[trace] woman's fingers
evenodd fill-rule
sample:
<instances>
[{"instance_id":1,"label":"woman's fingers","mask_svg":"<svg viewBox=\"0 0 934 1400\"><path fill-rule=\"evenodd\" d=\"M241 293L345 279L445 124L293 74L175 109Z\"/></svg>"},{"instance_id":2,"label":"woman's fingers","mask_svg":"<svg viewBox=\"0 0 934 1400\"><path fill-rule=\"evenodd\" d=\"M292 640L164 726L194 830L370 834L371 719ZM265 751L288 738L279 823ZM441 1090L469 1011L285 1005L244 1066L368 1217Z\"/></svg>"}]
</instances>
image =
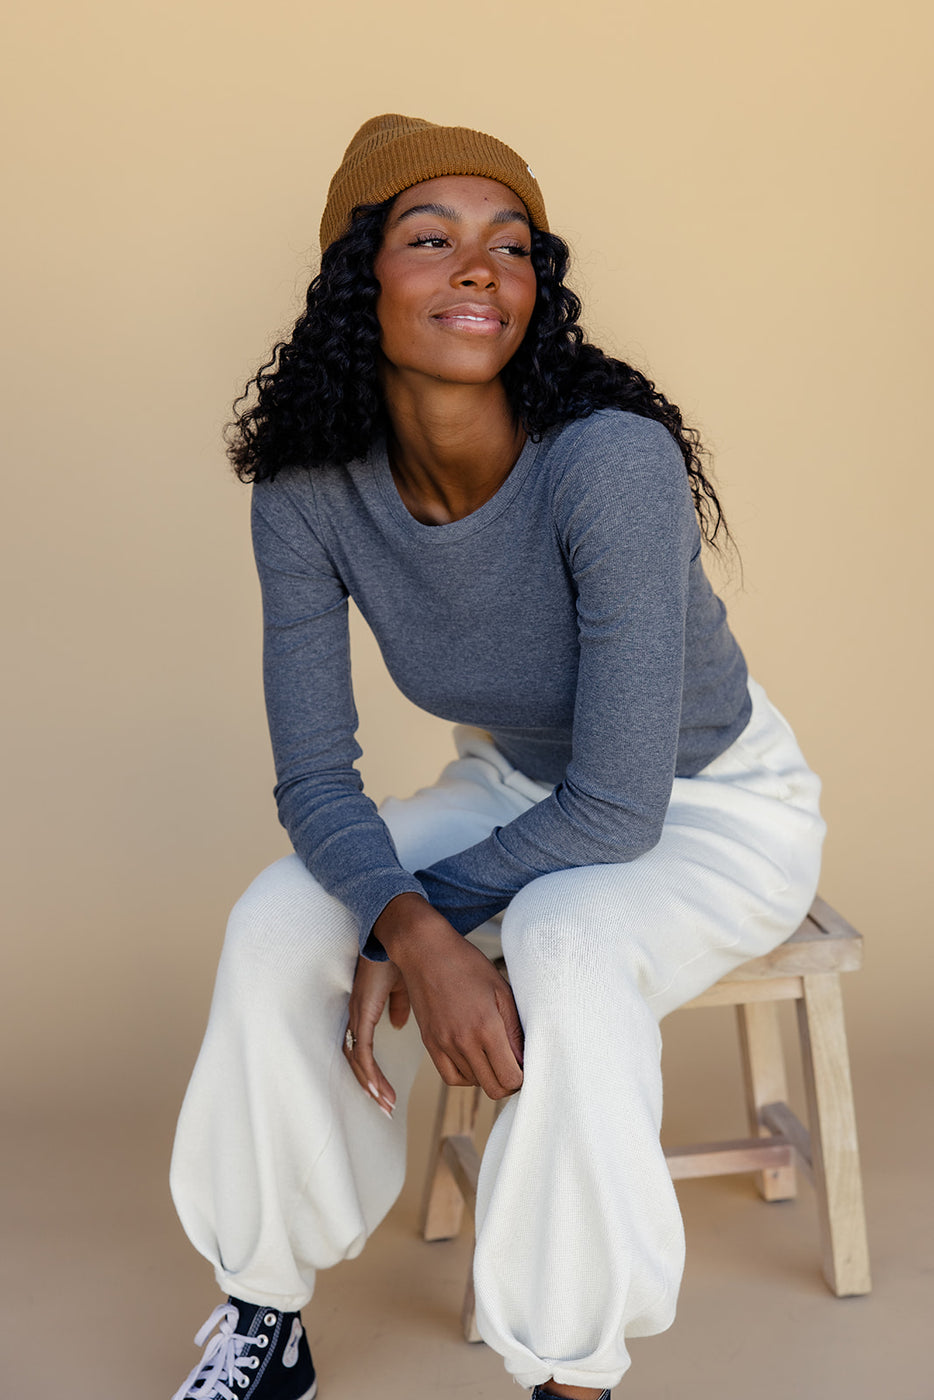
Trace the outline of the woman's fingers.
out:
<instances>
[{"instance_id":1,"label":"woman's fingers","mask_svg":"<svg viewBox=\"0 0 934 1400\"><path fill-rule=\"evenodd\" d=\"M395 1091L378 1066L373 1052L372 1037L372 1029L361 1028L350 1061L352 1067L362 1087L367 1091L384 1113L391 1116L395 1103Z\"/></svg>"},{"instance_id":2,"label":"woman's fingers","mask_svg":"<svg viewBox=\"0 0 934 1400\"><path fill-rule=\"evenodd\" d=\"M459 1027L455 1036L435 1038L430 1027L423 1038L430 1055L445 1082L451 1085L459 1084L478 1085L489 1098L497 1100L515 1092L521 1087L523 1075L504 1022L498 1008L471 1028ZM457 1077L449 1076L449 1066Z\"/></svg>"},{"instance_id":3,"label":"woman's fingers","mask_svg":"<svg viewBox=\"0 0 934 1400\"><path fill-rule=\"evenodd\" d=\"M524 1060L524 1033L512 990L505 978L501 978L503 987L496 989L496 1000L502 1019L510 1049L515 1060L521 1068Z\"/></svg>"},{"instance_id":4,"label":"woman's fingers","mask_svg":"<svg viewBox=\"0 0 934 1400\"><path fill-rule=\"evenodd\" d=\"M481 1078L481 1084L488 1096L492 1098L501 1098L516 1092L521 1087L523 1080L523 1073L506 1032L506 1027L502 1026L500 1032L483 1046L487 1078L492 1085L492 1090L486 1086Z\"/></svg>"},{"instance_id":5,"label":"woman's fingers","mask_svg":"<svg viewBox=\"0 0 934 1400\"><path fill-rule=\"evenodd\" d=\"M467 1087L476 1085L477 1081L466 1062L461 1069L451 1057L441 1050L430 1051L431 1057L444 1083L451 1087Z\"/></svg>"},{"instance_id":6,"label":"woman's fingers","mask_svg":"<svg viewBox=\"0 0 934 1400\"><path fill-rule=\"evenodd\" d=\"M379 1067L373 1049L375 1027L391 994L396 990L396 985L401 979L398 969L390 962L376 963L359 957L348 1009L348 1027L352 1043L345 1037L343 1052L361 1086L387 1115L391 1115L396 1099L395 1091Z\"/></svg>"},{"instance_id":7,"label":"woman's fingers","mask_svg":"<svg viewBox=\"0 0 934 1400\"><path fill-rule=\"evenodd\" d=\"M473 1076L488 1097L498 1099L516 1092L523 1083L522 1063L524 1048L524 1038L511 987L499 973L494 972L491 983L493 1006L482 1020L476 1024L468 1041L460 1041L459 1047L469 1063Z\"/></svg>"},{"instance_id":8,"label":"woman's fingers","mask_svg":"<svg viewBox=\"0 0 934 1400\"><path fill-rule=\"evenodd\" d=\"M354 1032L355 1042L350 1048L345 1041L343 1052L360 1086L374 1101L387 1116L391 1116L395 1103L395 1091L378 1066L373 1053L372 1040L368 1042L366 1036Z\"/></svg>"},{"instance_id":9,"label":"woman's fingers","mask_svg":"<svg viewBox=\"0 0 934 1400\"><path fill-rule=\"evenodd\" d=\"M502 1021L480 1033L469 1049L469 1064L476 1081L489 1098L497 1100L515 1092L521 1087L523 1076L507 1037Z\"/></svg>"},{"instance_id":10,"label":"woman's fingers","mask_svg":"<svg viewBox=\"0 0 934 1400\"><path fill-rule=\"evenodd\" d=\"M498 1100L521 1088L522 1074L510 1050L500 1045L492 1045L487 1049L477 1041L468 1048L462 1047L445 1050L429 1045L429 1052L444 1082L451 1086L476 1085L491 1099Z\"/></svg>"}]
</instances>

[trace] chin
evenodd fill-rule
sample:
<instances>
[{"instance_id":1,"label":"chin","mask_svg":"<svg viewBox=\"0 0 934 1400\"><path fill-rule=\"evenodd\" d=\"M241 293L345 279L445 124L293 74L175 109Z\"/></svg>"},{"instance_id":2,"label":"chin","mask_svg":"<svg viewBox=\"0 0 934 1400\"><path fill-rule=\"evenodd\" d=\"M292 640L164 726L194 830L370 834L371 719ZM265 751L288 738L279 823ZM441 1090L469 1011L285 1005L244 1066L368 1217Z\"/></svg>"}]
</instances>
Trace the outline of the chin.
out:
<instances>
[{"instance_id":1,"label":"chin","mask_svg":"<svg viewBox=\"0 0 934 1400\"><path fill-rule=\"evenodd\" d=\"M434 361L430 373L434 379L446 382L468 385L491 384L499 378L508 360L502 362L499 358L494 362L478 363L476 358L466 358L442 362Z\"/></svg>"}]
</instances>

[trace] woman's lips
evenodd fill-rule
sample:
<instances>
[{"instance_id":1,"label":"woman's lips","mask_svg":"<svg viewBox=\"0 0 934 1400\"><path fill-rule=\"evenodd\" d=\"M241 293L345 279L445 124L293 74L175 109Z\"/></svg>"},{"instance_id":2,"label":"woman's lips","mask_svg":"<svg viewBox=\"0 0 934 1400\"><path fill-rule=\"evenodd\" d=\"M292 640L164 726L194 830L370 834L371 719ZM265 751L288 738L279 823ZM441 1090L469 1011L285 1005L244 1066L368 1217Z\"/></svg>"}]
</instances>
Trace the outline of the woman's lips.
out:
<instances>
[{"instance_id":1,"label":"woman's lips","mask_svg":"<svg viewBox=\"0 0 934 1400\"><path fill-rule=\"evenodd\" d=\"M474 335L488 335L500 332L504 324L501 314L492 307L468 304L455 306L434 314L434 319L445 328Z\"/></svg>"}]
</instances>

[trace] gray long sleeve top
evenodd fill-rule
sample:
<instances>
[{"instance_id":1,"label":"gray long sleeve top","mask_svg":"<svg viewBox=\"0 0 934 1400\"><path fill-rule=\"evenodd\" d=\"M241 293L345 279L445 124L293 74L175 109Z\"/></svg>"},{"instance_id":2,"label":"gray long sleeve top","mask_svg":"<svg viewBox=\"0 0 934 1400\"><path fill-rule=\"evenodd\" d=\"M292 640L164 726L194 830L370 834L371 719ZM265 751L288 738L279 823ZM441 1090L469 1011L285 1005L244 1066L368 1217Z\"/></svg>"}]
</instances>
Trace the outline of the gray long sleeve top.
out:
<instances>
[{"instance_id":1,"label":"gray long sleeve top","mask_svg":"<svg viewBox=\"0 0 934 1400\"><path fill-rule=\"evenodd\" d=\"M745 661L701 566L699 533L682 456L666 428L631 413L606 409L550 431L540 443L528 442L502 487L478 511L448 524L425 526L409 513L398 494L383 446L346 467L287 471L253 489L253 535L264 606L264 674L280 819L311 874L356 915L366 956L384 957L371 926L390 899L405 891L420 892L463 934L504 908L519 889L537 876L573 866L630 861L653 847L660 837L674 776L693 776L727 747L746 725L750 711ZM413 874L401 868L390 836L353 765L361 754L351 681L347 597L353 597L374 633L394 681L415 704L436 715L487 730L502 753L523 773L553 787L551 795L479 843Z\"/></svg>"}]
</instances>

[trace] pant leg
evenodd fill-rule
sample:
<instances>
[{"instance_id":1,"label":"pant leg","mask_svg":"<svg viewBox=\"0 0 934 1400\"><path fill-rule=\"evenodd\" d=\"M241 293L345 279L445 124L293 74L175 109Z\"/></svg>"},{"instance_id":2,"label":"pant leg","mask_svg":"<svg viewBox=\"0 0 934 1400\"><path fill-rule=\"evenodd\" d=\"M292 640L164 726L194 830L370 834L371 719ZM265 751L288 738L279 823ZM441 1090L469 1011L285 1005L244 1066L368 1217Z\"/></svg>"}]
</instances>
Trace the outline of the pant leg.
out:
<instances>
[{"instance_id":1,"label":"pant leg","mask_svg":"<svg viewBox=\"0 0 934 1400\"><path fill-rule=\"evenodd\" d=\"M604 1388L616 1385L630 1364L625 1339L662 1331L672 1323L683 1264L684 1240L678 1205L659 1140L662 1105L659 1019L740 963L777 945L801 922L816 889L823 829L817 806L819 789L786 724L754 685L754 715L741 739L696 778L676 781L662 840L654 850L626 865L585 866L536 879L517 894L503 918L502 945L525 1034L524 1084L496 1121L483 1158L477 1201L476 1295L478 1329L521 1385L547 1381Z\"/></svg>"},{"instance_id":2,"label":"pant leg","mask_svg":"<svg viewBox=\"0 0 934 1400\"><path fill-rule=\"evenodd\" d=\"M475 1273L480 1331L519 1382L528 1386L554 1375L560 1382L612 1387L629 1365L624 1338L662 1330L672 1319L683 1254L680 1220L658 1139L661 1106L658 1019L738 963L777 944L794 928L814 893L823 827L817 812L818 781L808 772L790 732L757 689L753 720L739 742L697 778L677 783L660 847L631 865L586 867L535 880L514 899L503 922L503 944L526 1033L525 1083L495 1125L481 1170ZM381 1022L376 1048L400 1097L393 1125L357 1085L339 1051L356 952L356 934L346 910L322 892L294 856L265 872L234 912L205 1042L180 1119L173 1169L173 1194L188 1235L215 1265L220 1286L249 1300L299 1308L312 1295L315 1269L356 1254L397 1195L404 1171L404 1103L421 1051L401 1052L403 1033ZM436 786L382 809L404 864L412 870L472 843L546 795L548 790L517 773L480 735L461 730L460 755ZM280 866L281 890L266 889Z\"/></svg>"},{"instance_id":3,"label":"pant leg","mask_svg":"<svg viewBox=\"0 0 934 1400\"><path fill-rule=\"evenodd\" d=\"M316 1271L357 1254L395 1200L404 1181L407 1098L424 1050L414 1016L399 1030L384 1015L376 1029L375 1056L398 1094L391 1122L357 1082L341 1052L358 946L356 921L341 903L326 893L294 854L274 863L256 879L232 911L220 961L207 1031L179 1118L171 1170L171 1189L180 1219L194 1246L213 1263L219 1287L237 1297L290 1310L302 1307L312 1295ZM500 780L498 769L481 759L465 757L449 764L438 783L405 800L389 799L382 809L403 865L412 870L470 845L529 806L529 798Z\"/></svg>"}]
</instances>

